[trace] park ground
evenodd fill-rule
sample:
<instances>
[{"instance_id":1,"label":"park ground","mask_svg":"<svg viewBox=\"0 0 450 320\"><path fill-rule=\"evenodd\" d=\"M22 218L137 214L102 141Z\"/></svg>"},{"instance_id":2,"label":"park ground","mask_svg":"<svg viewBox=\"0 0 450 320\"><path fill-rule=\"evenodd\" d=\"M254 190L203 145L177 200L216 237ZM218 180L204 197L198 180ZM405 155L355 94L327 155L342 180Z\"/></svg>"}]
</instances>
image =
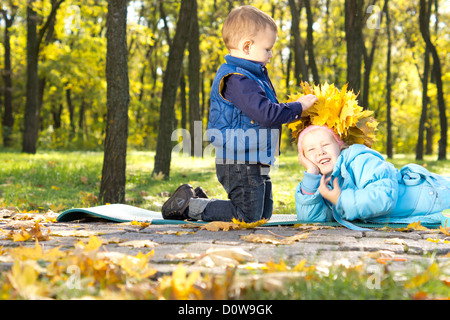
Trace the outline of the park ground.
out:
<instances>
[{"instance_id":1,"label":"park ground","mask_svg":"<svg viewBox=\"0 0 450 320\"><path fill-rule=\"evenodd\" d=\"M450 237L448 229L424 229L420 224L398 229L380 229L373 232L353 232L344 228L302 225L279 227L250 226L241 224L172 226L148 225L137 222L119 224L105 221L56 222L55 217L67 208L96 206L103 155L99 152L38 152L35 156L5 151L0 154L0 238L0 299L202 299L448 299L450 295ZM170 180L152 176L154 153L131 151L127 159L127 203L158 212L162 204L178 185L187 182L195 186L201 185L211 197L225 198L226 194L216 180L213 159L196 159L174 155ZM303 174L295 153L287 151L281 156L279 164L271 174L274 185L275 214L295 214L293 193ZM437 173L450 175L448 162L437 162L430 158L420 164ZM398 156L392 162L398 167L413 161L412 156Z\"/></svg>"}]
</instances>

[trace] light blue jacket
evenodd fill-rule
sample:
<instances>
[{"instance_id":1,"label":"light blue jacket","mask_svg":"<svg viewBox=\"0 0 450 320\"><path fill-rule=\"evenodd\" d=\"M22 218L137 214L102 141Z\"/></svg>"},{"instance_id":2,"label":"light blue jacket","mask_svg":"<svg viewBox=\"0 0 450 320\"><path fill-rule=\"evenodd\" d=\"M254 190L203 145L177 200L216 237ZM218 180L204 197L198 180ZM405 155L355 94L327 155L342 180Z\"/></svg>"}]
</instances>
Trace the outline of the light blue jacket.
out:
<instances>
[{"instance_id":1,"label":"light blue jacket","mask_svg":"<svg viewBox=\"0 0 450 320\"><path fill-rule=\"evenodd\" d=\"M409 164L398 170L390 163L384 160L381 154L363 145L355 144L343 150L337 160L332 173L332 182L337 176L341 190L341 194L336 205L334 205L323 198L318 191L321 175L316 175L305 173L304 178L296 188L295 196L296 208L298 220L312 222L337 221L351 228L353 225L345 222L356 220L377 223L410 223L418 221L425 223L440 223L442 210L450 208L450 179L430 172L421 166L414 164Z\"/></svg>"}]
</instances>

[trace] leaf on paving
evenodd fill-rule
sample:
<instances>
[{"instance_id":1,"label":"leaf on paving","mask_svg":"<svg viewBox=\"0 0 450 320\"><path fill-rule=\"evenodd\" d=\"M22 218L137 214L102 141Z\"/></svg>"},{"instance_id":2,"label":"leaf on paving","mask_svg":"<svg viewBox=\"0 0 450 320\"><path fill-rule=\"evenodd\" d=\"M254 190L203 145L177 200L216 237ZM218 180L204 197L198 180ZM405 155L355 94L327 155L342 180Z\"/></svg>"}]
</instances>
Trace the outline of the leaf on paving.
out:
<instances>
[{"instance_id":1,"label":"leaf on paving","mask_svg":"<svg viewBox=\"0 0 450 320\"><path fill-rule=\"evenodd\" d=\"M387 250L379 250L379 251L368 253L370 254L365 255L366 258L376 259L381 258L394 258L395 254L393 251Z\"/></svg>"},{"instance_id":2,"label":"leaf on paving","mask_svg":"<svg viewBox=\"0 0 450 320\"><path fill-rule=\"evenodd\" d=\"M87 251L98 250L103 243L102 239L100 239L94 235L92 236L90 236L89 239L88 243L86 244L81 241L80 241L74 246L81 248L85 251Z\"/></svg>"},{"instance_id":3,"label":"leaf on paving","mask_svg":"<svg viewBox=\"0 0 450 320\"><path fill-rule=\"evenodd\" d=\"M314 231L324 229L336 229L336 227L330 226L325 226L309 224L296 224L292 227L306 231Z\"/></svg>"},{"instance_id":4,"label":"leaf on paving","mask_svg":"<svg viewBox=\"0 0 450 320\"><path fill-rule=\"evenodd\" d=\"M421 225L420 221L418 221L410 224L408 224L407 228L406 226L406 230L411 230L420 231L429 230L429 229Z\"/></svg>"},{"instance_id":5,"label":"leaf on paving","mask_svg":"<svg viewBox=\"0 0 450 320\"><path fill-rule=\"evenodd\" d=\"M178 236L182 235L191 234L195 234L195 232L185 231L167 230L163 231L157 231L153 233L157 234L172 235L178 235Z\"/></svg>"},{"instance_id":6,"label":"leaf on paving","mask_svg":"<svg viewBox=\"0 0 450 320\"><path fill-rule=\"evenodd\" d=\"M305 239L309 236L308 235L307 233L301 233L299 234L298 234L288 237L282 239L282 244L291 244L298 241Z\"/></svg>"},{"instance_id":7,"label":"leaf on paving","mask_svg":"<svg viewBox=\"0 0 450 320\"><path fill-rule=\"evenodd\" d=\"M269 221L266 219L262 219L258 221L250 223L247 223L243 221L238 220L234 218L233 217L232 222L240 227L240 228L244 229L248 229L257 227L267 223Z\"/></svg>"},{"instance_id":8,"label":"leaf on paving","mask_svg":"<svg viewBox=\"0 0 450 320\"><path fill-rule=\"evenodd\" d=\"M100 232L84 230L60 230L58 231L52 231L51 234L52 236L69 237L73 236L74 237L88 237L98 235L102 233Z\"/></svg>"},{"instance_id":9,"label":"leaf on paving","mask_svg":"<svg viewBox=\"0 0 450 320\"><path fill-rule=\"evenodd\" d=\"M226 231L240 229L239 226L234 223L230 222L227 222L215 221L200 226L199 228L200 230L215 231Z\"/></svg>"},{"instance_id":10,"label":"leaf on paving","mask_svg":"<svg viewBox=\"0 0 450 320\"><path fill-rule=\"evenodd\" d=\"M449 236L450 236L450 226L449 228L445 228L441 226L440 227L440 232L441 232L446 235Z\"/></svg>"},{"instance_id":11,"label":"leaf on paving","mask_svg":"<svg viewBox=\"0 0 450 320\"><path fill-rule=\"evenodd\" d=\"M129 224L138 226L140 227L143 228L149 227L147 226L151 225L151 221L149 222L143 222L134 220Z\"/></svg>"},{"instance_id":12,"label":"leaf on paving","mask_svg":"<svg viewBox=\"0 0 450 320\"><path fill-rule=\"evenodd\" d=\"M15 242L22 242L30 240L34 240L45 241L49 240L49 235L50 231L48 228L47 233L48 234L43 234L39 223L36 221L33 227L28 230L21 226L21 230L16 232L13 230L8 234L7 239L11 239Z\"/></svg>"},{"instance_id":13,"label":"leaf on paving","mask_svg":"<svg viewBox=\"0 0 450 320\"><path fill-rule=\"evenodd\" d=\"M257 243L276 244L282 244L282 243L279 239L272 235L252 234L249 235L241 236L241 240L242 239L249 242Z\"/></svg>"},{"instance_id":14,"label":"leaf on paving","mask_svg":"<svg viewBox=\"0 0 450 320\"><path fill-rule=\"evenodd\" d=\"M158 245L160 245L159 244L150 240L130 240L132 241L128 241L121 243L119 243L118 246L125 247L125 246L129 246L135 248L140 248L147 247L152 248Z\"/></svg>"},{"instance_id":15,"label":"leaf on paving","mask_svg":"<svg viewBox=\"0 0 450 320\"><path fill-rule=\"evenodd\" d=\"M307 238L308 237L308 233L301 233L288 237L283 237L274 235L260 234L252 234L244 236L241 236L241 240L242 239L249 242L258 243L264 243L271 244L284 245L293 244L294 242L302 240Z\"/></svg>"},{"instance_id":16,"label":"leaf on paving","mask_svg":"<svg viewBox=\"0 0 450 320\"><path fill-rule=\"evenodd\" d=\"M246 262L254 260L254 258L251 254L240 248L210 248L202 255L200 257L194 264L207 267L233 267Z\"/></svg>"},{"instance_id":17,"label":"leaf on paving","mask_svg":"<svg viewBox=\"0 0 450 320\"><path fill-rule=\"evenodd\" d=\"M392 238L390 239L386 239L385 238L384 243L398 245L407 245L406 241L402 239L398 238Z\"/></svg>"}]
</instances>

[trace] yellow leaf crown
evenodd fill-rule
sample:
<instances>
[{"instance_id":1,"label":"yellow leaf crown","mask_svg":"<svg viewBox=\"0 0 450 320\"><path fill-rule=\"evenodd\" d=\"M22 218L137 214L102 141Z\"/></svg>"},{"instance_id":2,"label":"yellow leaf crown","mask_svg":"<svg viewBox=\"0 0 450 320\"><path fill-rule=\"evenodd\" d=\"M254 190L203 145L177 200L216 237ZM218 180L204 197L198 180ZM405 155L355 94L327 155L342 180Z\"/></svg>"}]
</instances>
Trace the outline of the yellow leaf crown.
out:
<instances>
[{"instance_id":1,"label":"yellow leaf crown","mask_svg":"<svg viewBox=\"0 0 450 320\"><path fill-rule=\"evenodd\" d=\"M375 132L379 123L372 117L373 111L364 110L358 105L357 96L351 91L347 91L347 84L340 90L333 85L326 83L318 86L314 85L312 87L306 82L302 82L301 85L303 93L294 94L289 96L288 102L295 101L302 96L313 94L318 97L318 101L311 107L302 113L301 118L287 124L287 127L292 131L292 135L296 142L302 130L311 125L325 125L332 129L346 144L362 144L371 147L376 138Z\"/></svg>"}]
</instances>

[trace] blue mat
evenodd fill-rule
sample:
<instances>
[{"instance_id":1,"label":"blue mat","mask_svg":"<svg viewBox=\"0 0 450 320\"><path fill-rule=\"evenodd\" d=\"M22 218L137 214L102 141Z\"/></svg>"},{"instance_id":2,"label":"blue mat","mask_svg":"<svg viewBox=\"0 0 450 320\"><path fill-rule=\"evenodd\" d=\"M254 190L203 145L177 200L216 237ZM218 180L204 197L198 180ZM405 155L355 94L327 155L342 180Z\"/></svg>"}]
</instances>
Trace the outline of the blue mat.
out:
<instances>
[{"instance_id":1,"label":"blue mat","mask_svg":"<svg viewBox=\"0 0 450 320\"><path fill-rule=\"evenodd\" d=\"M99 218L115 222L128 222L132 221L147 222L154 224L185 224L189 222L178 220L166 220L162 218L161 212L147 210L141 208L123 204L112 204L110 205L105 205L88 208L76 208L67 210L61 213L57 218L57 222L65 222L74 221L86 218ZM299 221L296 214L274 214L267 224L262 225L265 226L292 225L298 224L308 224L313 222L303 221ZM408 224L385 224L365 223L351 222L356 226L363 228L380 228L388 226L394 228L405 228ZM316 224L330 226L342 226L337 222L325 222ZM429 229L439 228L440 224L421 224ZM203 221L196 221L196 223L208 223Z\"/></svg>"}]
</instances>

